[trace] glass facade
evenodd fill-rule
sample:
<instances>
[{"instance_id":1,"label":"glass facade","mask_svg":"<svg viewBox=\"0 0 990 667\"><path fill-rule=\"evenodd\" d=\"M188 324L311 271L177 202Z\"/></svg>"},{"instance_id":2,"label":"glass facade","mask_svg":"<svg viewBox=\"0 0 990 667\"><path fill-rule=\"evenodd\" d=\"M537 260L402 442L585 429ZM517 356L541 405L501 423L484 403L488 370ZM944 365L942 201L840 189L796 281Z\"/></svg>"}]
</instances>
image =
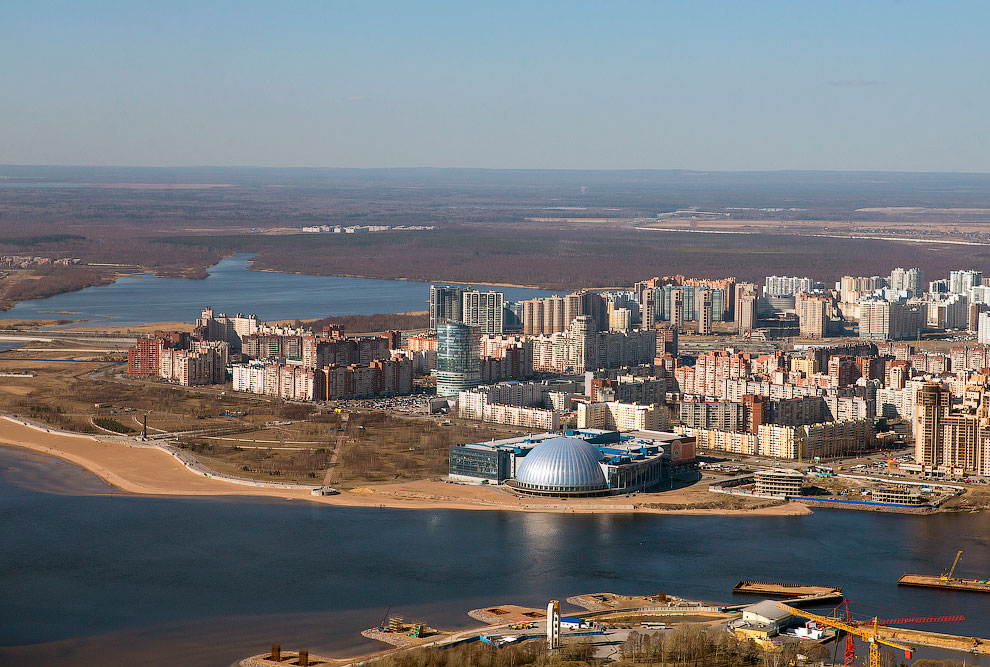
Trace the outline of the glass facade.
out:
<instances>
[{"instance_id":1,"label":"glass facade","mask_svg":"<svg viewBox=\"0 0 990 667\"><path fill-rule=\"evenodd\" d=\"M460 445L450 446L449 457L449 471L451 475L462 475L470 477L490 480L496 483L501 483L508 477L510 466L510 452L495 449L489 450L477 449Z\"/></svg>"},{"instance_id":2,"label":"glass facade","mask_svg":"<svg viewBox=\"0 0 990 667\"><path fill-rule=\"evenodd\" d=\"M706 288L710 292L712 303L712 321L723 321L727 310L727 304L725 292L722 288L709 288L702 286L678 286L666 285L657 289L658 293L659 319L663 321L670 321L673 316L674 293L678 291L683 292L684 316L684 321L695 321L699 320L702 301L702 293Z\"/></svg>"},{"instance_id":3,"label":"glass facade","mask_svg":"<svg viewBox=\"0 0 990 667\"><path fill-rule=\"evenodd\" d=\"M467 325L447 323L438 325L437 330L438 347L436 372L438 396L451 396L480 385L480 335Z\"/></svg>"}]
</instances>

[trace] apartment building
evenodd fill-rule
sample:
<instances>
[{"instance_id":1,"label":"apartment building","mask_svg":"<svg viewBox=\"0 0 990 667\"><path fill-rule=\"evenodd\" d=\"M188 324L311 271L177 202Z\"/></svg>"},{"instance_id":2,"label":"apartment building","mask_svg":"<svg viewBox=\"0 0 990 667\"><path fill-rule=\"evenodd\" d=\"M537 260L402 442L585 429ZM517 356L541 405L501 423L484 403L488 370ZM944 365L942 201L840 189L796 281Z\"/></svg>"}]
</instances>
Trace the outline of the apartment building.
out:
<instances>
[{"instance_id":1,"label":"apartment building","mask_svg":"<svg viewBox=\"0 0 990 667\"><path fill-rule=\"evenodd\" d=\"M560 414L554 410L548 409L491 403L484 406L482 416L483 422L502 424L537 430L555 431L560 428Z\"/></svg>"},{"instance_id":2,"label":"apartment building","mask_svg":"<svg viewBox=\"0 0 990 667\"><path fill-rule=\"evenodd\" d=\"M655 356L656 344L656 332L652 330L636 330L624 332L611 332L598 330L591 316L582 315L575 318L566 332L536 336L532 337L534 370L550 372L566 372L583 373L588 370L595 370L637 365L651 362Z\"/></svg>"},{"instance_id":3,"label":"apartment building","mask_svg":"<svg viewBox=\"0 0 990 667\"><path fill-rule=\"evenodd\" d=\"M463 295L466 289L460 286L442 285L430 285L430 329L436 331L439 325L446 322L457 323L463 323Z\"/></svg>"},{"instance_id":4,"label":"apartment building","mask_svg":"<svg viewBox=\"0 0 990 667\"><path fill-rule=\"evenodd\" d=\"M939 383L926 383L917 391L914 424L916 446L915 461L924 466L926 471L955 475L966 473L990 475L990 423L987 416L988 405L986 396L982 389L976 390L980 396L976 401L976 407L963 407L958 410L952 410L950 390Z\"/></svg>"},{"instance_id":5,"label":"apartment building","mask_svg":"<svg viewBox=\"0 0 990 667\"><path fill-rule=\"evenodd\" d=\"M893 340L916 339L920 336L925 320L924 313L920 305L901 302L893 302L875 298L864 298L859 301L860 314L859 319L859 338L866 340Z\"/></svg>"},{"instance_id":6,"label":"apartment building","mask_svg":"<svg viewBox=\"0 0 990 667\"><path fill-rule=\"evenodd\" d=\"M482 292L478 290L465 290L462 294L462 323L477 330L483 334L502 334L504 326L503 314L504 302L504 294L496 291Z\"/></svg>"},{"instance_id":7,"label":"apartment building","mask_svg":"<svg viewBox=\"0 0 990 667\"><path fill-rule=\"evenodd\" d=\"M604 402L600 403L578 403L577 408L577 423L579 429L588 428L625 431L630 430L661 430L666 427L663 417L663 412L655 405L649 405L627 404L615 402Z\"/></svg>"},{"instance_id":8,"label":"apartment building","mask_svg":"<svg viewBox=\"0 0 990 667\"><path fill-rule=\"evenodd\" d=\"M229 361L230 345L225 341L195 341L192 349L184 350L160 347L158 354L159 371L158 376L162 379L185 386L196 386L222 383L226 381L226 368Z\"/></svg>"},{"instance_id":9,"label":"apartment building","mask_svg":"<svg viewBox=\"0 0 990 667\"><path fill-rule=\"evenodd\" d=\"M192 335L196 338L206 341L224 341L229 343L234 351L240 351L242 337L257 333L262 325L256 315L246 315L239 313L231 317L223 313L215 313L212 307L205 307L197 321Z\"/></svg>"}]
</instances>

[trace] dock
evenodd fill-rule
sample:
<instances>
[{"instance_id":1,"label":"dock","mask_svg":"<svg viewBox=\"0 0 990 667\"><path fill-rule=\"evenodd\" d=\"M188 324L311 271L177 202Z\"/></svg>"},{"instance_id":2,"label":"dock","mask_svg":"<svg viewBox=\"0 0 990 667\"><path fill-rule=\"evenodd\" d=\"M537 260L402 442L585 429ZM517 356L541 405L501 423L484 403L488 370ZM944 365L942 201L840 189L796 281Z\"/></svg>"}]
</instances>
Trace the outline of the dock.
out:
<instances>
[{"instance_id":1,"label":"dock","mask_svg":"<svg viewBox=\"0 0 990 667\"><path fill-rule=\"evenodd\" d=\"M829 586L803 585L776 582L748 581L743 580L737 583L732 589L732 593L756 594L774 597L783 597L807 600L826 600L842 597L842 587Z\"/></svg>"},{"instance_id":2,"label":"dock","mask_svg":"<svg viewBox=\"0 0 990 667\"><path fill-rule=\"evenodd\" d=\"M878 637L914 646L924 646L942 649L949 649L981 655L990 655L990 640L981 638L952 635L902 628L881 626L877 629Z\"/></svg>"},{"instance_id":3,"label":"dock","mask_svg":"<svg viewBox=\"0 0 990 667\"><path fill-rule=\"evenodd\" d=\"M898 581L899 585L922 587L973 592L990 593L990 581L975 579L965 579L915 574L903 574Z\"/></svg>"}]
</instances>

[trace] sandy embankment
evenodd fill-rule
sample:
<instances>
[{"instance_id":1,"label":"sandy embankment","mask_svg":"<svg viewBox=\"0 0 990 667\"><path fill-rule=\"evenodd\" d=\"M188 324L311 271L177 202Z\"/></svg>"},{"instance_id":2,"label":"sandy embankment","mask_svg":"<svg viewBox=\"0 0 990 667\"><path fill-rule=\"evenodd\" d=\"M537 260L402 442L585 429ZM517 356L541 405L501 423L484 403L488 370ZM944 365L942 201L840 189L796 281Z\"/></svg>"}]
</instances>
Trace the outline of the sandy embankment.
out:
<instances>
[{"instance_id":1,"label":"sandy embankment","mask_svg":"<svg viewBox=\"0 0 990 667\"><path fill-rule=\"evenodd\" d=\"M684 509L670 510L634 508L633 503L647 499L642 496L635 497L597 498L567 501L519 498L494 488L455 485L426 480L397 484L364 486L333 496L313 496L306 490L248 486L203 476L190 470L168 453L153 447L126 444L122 439L51 431L24 425L4 416L0 421L0 444L23 448L69 461L92 472L108 483L126 492L141 494L175 496L252 496L301 500L341 506L423 509L458 509L574 513L607 512L625 512L701 515L797 515L810 513L805 506L793 503L754 510ZM649 502L682 503L689 501L685 490L649 495Z\"/></svg>"}]
</instances>

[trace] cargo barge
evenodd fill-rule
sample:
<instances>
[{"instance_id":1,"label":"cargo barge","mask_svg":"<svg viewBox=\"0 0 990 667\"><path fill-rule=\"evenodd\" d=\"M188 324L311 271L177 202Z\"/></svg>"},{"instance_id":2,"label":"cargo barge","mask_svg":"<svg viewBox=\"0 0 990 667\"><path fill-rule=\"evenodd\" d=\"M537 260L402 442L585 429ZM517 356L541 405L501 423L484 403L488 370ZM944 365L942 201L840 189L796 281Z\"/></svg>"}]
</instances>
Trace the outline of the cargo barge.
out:
<instances>
[{"instance_id":1,"label":"cargo barge","mask_svg":"<svg viewBox=\"0 0 990 667\"><path fill-rule=\"evenodd\" d=\"M745 593L764 595L778 597L812 597L816 598L831 597L842 597L842 587L792 584L788 583L755 581L748 581L744 580L738 582L731 591L736 594Z\"/></svg>"},{"instance_id":2,"label":"cargo barge","mask_svg":"<svg viewBox=\"0 0 990 667\"><path fill-rule=\"evenodd\" d=\"M943 576L939 576L912 574L903 574L898 581L899 585L924 587L931 588L975 592L990 593L990 581L974 579L947 578Z\"/></svg>"}]
</instances>

